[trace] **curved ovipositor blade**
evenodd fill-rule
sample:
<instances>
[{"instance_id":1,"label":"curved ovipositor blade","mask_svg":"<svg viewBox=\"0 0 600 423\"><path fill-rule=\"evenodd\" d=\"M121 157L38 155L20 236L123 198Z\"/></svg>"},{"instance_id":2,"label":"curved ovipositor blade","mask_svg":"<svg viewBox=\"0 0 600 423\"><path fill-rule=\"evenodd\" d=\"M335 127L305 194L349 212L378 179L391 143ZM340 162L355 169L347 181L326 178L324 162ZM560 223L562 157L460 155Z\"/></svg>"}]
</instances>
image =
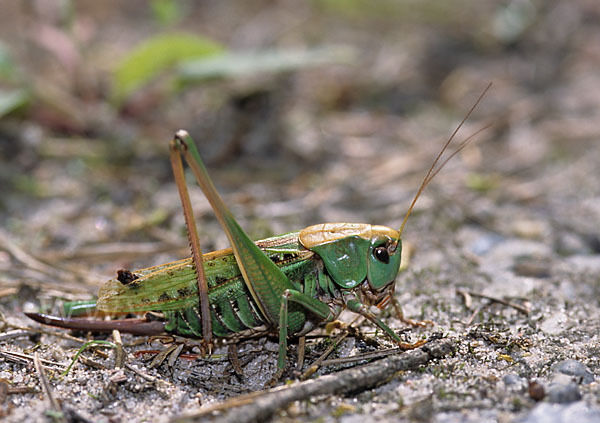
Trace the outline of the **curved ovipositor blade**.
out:
<instances>
[{"instance_id":1,"label":"curved ovipositor blade","mask_svg":"<svg viewBox=\"0 0 600 423\"><path fill-rule=\"evenodd\" d=\"M79 330L94 332L111 332L115 329L125 333L129 333L134 335L147 336L158 335L164 333L165 322L156 321L150 321L143 319L101 320L82 319L72 318L63 318L37 313L25 313L26 316L40 323L68 329Z\"/></svg>"}]
</instances>

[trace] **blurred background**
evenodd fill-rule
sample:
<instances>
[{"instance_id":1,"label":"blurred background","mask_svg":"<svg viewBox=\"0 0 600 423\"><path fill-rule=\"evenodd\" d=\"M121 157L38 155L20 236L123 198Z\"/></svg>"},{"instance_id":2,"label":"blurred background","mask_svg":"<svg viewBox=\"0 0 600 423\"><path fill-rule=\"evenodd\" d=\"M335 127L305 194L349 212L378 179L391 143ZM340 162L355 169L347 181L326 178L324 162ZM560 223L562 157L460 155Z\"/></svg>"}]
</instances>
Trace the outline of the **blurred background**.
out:
<instances>
[{"instance_id":1,"label":"blurred background","mask_svg":"<svg viewBox=\"0 0 600 423\"><path fill-rule=\"evenodd\" d=\"M592 0L566 2L534 0L481 1L341 0L220 2L173 0L133 1L2 1L0 20L0 220L3 247L0 251L1 283L12 288L22 283L65 286L65 277L76 291L91 292L117 268L147 265L188 255L185 230L168 158L168 143L176 129L185 128L194 136L214 180L239 221L252 237L259 238L294 230L322 221L357 221L399 226L414 194L438 150L490 81L494 86L458 135L459 141L488 124L494 125L446 167L420 200L404 234L408 241L427 246L427 239L457 241L452 232L470 222L494 236L475 237L475 246L512 233L547 241L563 253L600 251L596 217L600 217L598 178L600 103L600 5ZM192 194L205 250L227 247L227 242L195 182Z\"/></svg>"},{"instance_id":2,"label":"blurred background","mask_svg":"<svg viewBox=\"0 0 600 423\"><path fill-rule=\"evenodd\" d=\"M447 336L457 345L457 355L393 379L390 383L354 399L334 397L306 405L309 422L329 413L362 413L368 422L386 414L424 421L511 421L537 404L526 383L536 379L549 386L554 362L574 358L585 376L567 386L567 395L550 402L588 401L595 416L577 421L597 421L598 385L580 382L600 370L600 183L600 3L596 0L439 0L250 0L242 2L173 0L131 1L0 0L0 316L2 331L27 326L21 334L2 334L1 349L27 353L37 348L46 358L67 363L73 357L73 343L53 336L34 337L35 323L25 320L22 310L51 309L56 299L90 298L117 269L155 265L189 256L184 220L169 163L168 143L177 129L186 129L193 135L220 192L243 228L255 239L297 230L316 223L342 221L381 224L398 228L429 166L448 137L491 81L494 85L458 134L455 145L480 129L492 125L447 165L422 194L402 234L407 268L398 278L396 294L408 317L435 320L435 327L412 332L413 338ZM145 415L148 420L180 414L201 401L213 401L263 387L258 381L273 369L277 340L242 342L247 380L238 379L226 363L176 362L177 371L152 370L172 384L168 396L160 396L143 381L124 383L117 393L128 398L126 405L103 398L108 373L81 366L73 379L52 379L64 398L87 415L114 413L116 420ZM206 252L229 245L201 191L188 175L203 248ZM11 396L14 422L35 416L46 422L40 394ZM1 360L0 379L38 386L32 366ZM538 407L540 418L519 421L557 421L559 409ZM510 299L522 308L480 300L477 293ZM389 313L383 311L390 328L405 327ZM363 347L352 337L342 355Z\"/></svg>"}]
</instances>

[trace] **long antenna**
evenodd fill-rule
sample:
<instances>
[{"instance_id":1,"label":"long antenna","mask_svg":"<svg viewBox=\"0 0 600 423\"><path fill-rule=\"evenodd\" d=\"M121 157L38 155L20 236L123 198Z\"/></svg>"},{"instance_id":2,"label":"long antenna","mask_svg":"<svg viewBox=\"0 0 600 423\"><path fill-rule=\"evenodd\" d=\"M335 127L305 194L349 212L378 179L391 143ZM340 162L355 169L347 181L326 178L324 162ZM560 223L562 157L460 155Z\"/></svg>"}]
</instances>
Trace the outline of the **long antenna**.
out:
<instances>
[{"instance_id":1,"label":"long antenna","mask_svg":"<svg viewBox=\"0 0 600 423\"><path fill-rule=\"evenodd\" d=\"M477 135L483 132L493 126L495 124L491 123L481 128L472 134L464 140L459 145L456 150L451 153L449 157L447 157L427 179L427 184L433 179L452 158L463 150L470 142L474 140Z\"/></svg>"},{"instance_id":2,"label":"long antenna","mask_svg":"<svg viewBox=\"0 0 600 423\"><path fill-rule=\"evenodd\" d=\"M487 129L490 125L486 126L464 140L459 146L440 166L436 168L437 165L442 156L455 137L458 132L492 86L492 82L490 82L481 94L457 127L450 136L437 156L428 171L408 210L406 215L399 230L399 235L401 235L406 222L423 190L429 183L439 172L449 160L466 147L469 142L478 134L485 129Z\"/></svg>"}]
</instances>

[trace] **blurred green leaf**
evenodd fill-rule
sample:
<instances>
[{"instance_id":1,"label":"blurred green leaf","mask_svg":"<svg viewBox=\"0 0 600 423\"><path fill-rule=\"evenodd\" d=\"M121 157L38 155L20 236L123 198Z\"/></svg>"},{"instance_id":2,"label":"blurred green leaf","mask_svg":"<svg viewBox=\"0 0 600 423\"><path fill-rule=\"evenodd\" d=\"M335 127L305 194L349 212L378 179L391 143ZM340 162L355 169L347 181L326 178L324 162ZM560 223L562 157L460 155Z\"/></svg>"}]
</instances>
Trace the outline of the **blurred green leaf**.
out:
<instances>
[{"instance_id":1,"label":"blurred green leaf","mask_svg":"<svg viewBox=\"0 0 600 423\"><path fill-rule=\"evenodd\" d=\"M152 0L151 4L151 8L154 16L157 21L161 24L167 26L179 21L182 16L182 10L180 2L177 0Z\"/></svg>"},{"instance_id":2,"label":"blurred green leaf","mask_svg":"<svg viewBox=\"0 0 600 423\"><path fill-rule=\"evenodd\" d=\"M12 60L7 47L4 44L0 43L0 78L7 79L12 79L16 72L15 64Z\"/></svg>"},{"instance_id":3,"label":"blurred green leaf","mask_svg":"<svg viewBox=\"0 0 600 423\"><path fill-rule=\"evenodd\" d=\"M212 56L223 53L224 49L221 45L205 37L181 33L164 34L151 38L132 50L118 66L114 74L113 100L118 104L144 85L163 72L188 59Z\"/></svg>"},{"instance_id":4,"label":"blurred green leaf","mask_svg":"<svg viewBox=\"0 0 600 423\"><path fill-rule=\"evenodd\" d=\"M464 17L464 14L457 14L455 10L468 10L467 8L472 6L472 0L439 1L401 0L311 0L317 9L343 18L357 21L375 19L384 19L380 22L388 22L392 21L406 23L429 23L442 24L448 22L453 22Z\"/></svg>"},{"instance_id":5,"label":"blurred green leaf","mask_svg":"<svg viewBox=\"0 0 600 423\"><path fill-rule=\"evenodd\" d=\"M506 43L516 42L525 32L529 28L534 24L538 13L533 3L529 1L512 1L497 10L492 22L492 31L497 38Z\"/></svg>"},{"instance_id":6,"label":"blurred green leaf","mask_svg":"<svg viewBox=\"0 0 600 423\"><path fill-rule=\"evenodd\" d=\"M29 99L28 93L24 90L14 90L10 91L0 91L0 118L24 106L28 103Z\"/></svg>"},{"instance_id":7,"label":"blurred green leaf","mask_svg":"<svg viewBox=\"0 0 600 423\"><path fill-rule=\"evenodd\" d=\"M45 193L41 183L32 175L24 173L20 174L13 175L12 180L15 191L21 193L29 195L36 197L43 197L48 193Z\"/></svg>"},{"instance_id":8,"label":"blurred green leaf","mask_svg":"<svg viewBox=\"0 0 600 423\"><path fill-rule=\"evenodd\" d=\"M316 5L324 10L350 18L356 18L374 15L378 15L382 16L391 12L395 14L400 6L395 0L372 0L368 1L362 0L312 0Z\"/></svg>"},{"instance_id":9,"label":"blurred green leaf","mask_svg":"<svg viewBox=\"0 0 600 423\"><path fill-rule=\"evenodd\" d=\"M467 176L466 183L467 187L473 190L485 193L494 189L500 184L497 177L493 175L481 174L475 173L471 173Z\"/></svg>"},{"instance_id":10,"label":"blurred green leaf","mask_svg":"<svg viewBox=\"0 0 600 423\"><path fill-rule=\"evenodd\" d=\"M182 82L188 83L220 78L232 78L257 74L283 72L290 71L305 67L335 63L347 63L352 61L354 57L354 52L350 47L324 47L305 50L272 50L244 53L236 53L224 54L219 56L187 61L178 66L178 75Z\"/></svg>"}]
</instances>

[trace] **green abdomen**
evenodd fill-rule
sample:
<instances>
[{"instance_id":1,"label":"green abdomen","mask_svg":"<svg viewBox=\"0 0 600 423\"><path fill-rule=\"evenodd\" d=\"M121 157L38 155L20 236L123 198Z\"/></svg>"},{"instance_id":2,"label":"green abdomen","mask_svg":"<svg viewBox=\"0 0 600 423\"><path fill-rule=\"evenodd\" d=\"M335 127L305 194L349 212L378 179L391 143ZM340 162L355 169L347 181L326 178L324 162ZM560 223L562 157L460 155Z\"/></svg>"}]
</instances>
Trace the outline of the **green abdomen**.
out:
<instances>
[{"instance_id":1,"label":"green abdomen","mask_svg":"<svg viewBox=\"0 0 600 423\"><path fill-rule=\"evenodd\" d=\"M125 284L116 279L109 280L99 291L98 309L107 312L140 312L149 311L162 312L167 319L166 330L186 337L201 337L202 329L196 275L191 259L185 259L180 261L131 272L135 279ZM218 337L227 337L237 333L266 326L270 326L277 323L268 321L251 295L242 277L234 256L228 249L204 255L204 266L208 285L212 327L213 334ZM316 272L316 259L312 253L302 248L297 242L296 233L259 242L270 242L263 250L283 271L296 289L302 291L305 277Z\"/></svg>"},{"instance_id":2,"label":"green abdomen","mask_svg":"<svg viewBox=\"0 0 600 423\"><path fill-rule=\"evenodd\" d=\"M218 337L227 337L245 331L272 325L265 317L251 295L241 275L227 279L217 274L209 283L209 296L213 334ZM187 337L201 337L202 327L198 303L183 309L165 312L168 321L165 330ZM282 261L286 262L280 267L286 275L301 291L304 278L310 273L315 271L314 260L299 260L295 257L285 260L275 260L278 264Z\"/></svg>"}]
</instances>

